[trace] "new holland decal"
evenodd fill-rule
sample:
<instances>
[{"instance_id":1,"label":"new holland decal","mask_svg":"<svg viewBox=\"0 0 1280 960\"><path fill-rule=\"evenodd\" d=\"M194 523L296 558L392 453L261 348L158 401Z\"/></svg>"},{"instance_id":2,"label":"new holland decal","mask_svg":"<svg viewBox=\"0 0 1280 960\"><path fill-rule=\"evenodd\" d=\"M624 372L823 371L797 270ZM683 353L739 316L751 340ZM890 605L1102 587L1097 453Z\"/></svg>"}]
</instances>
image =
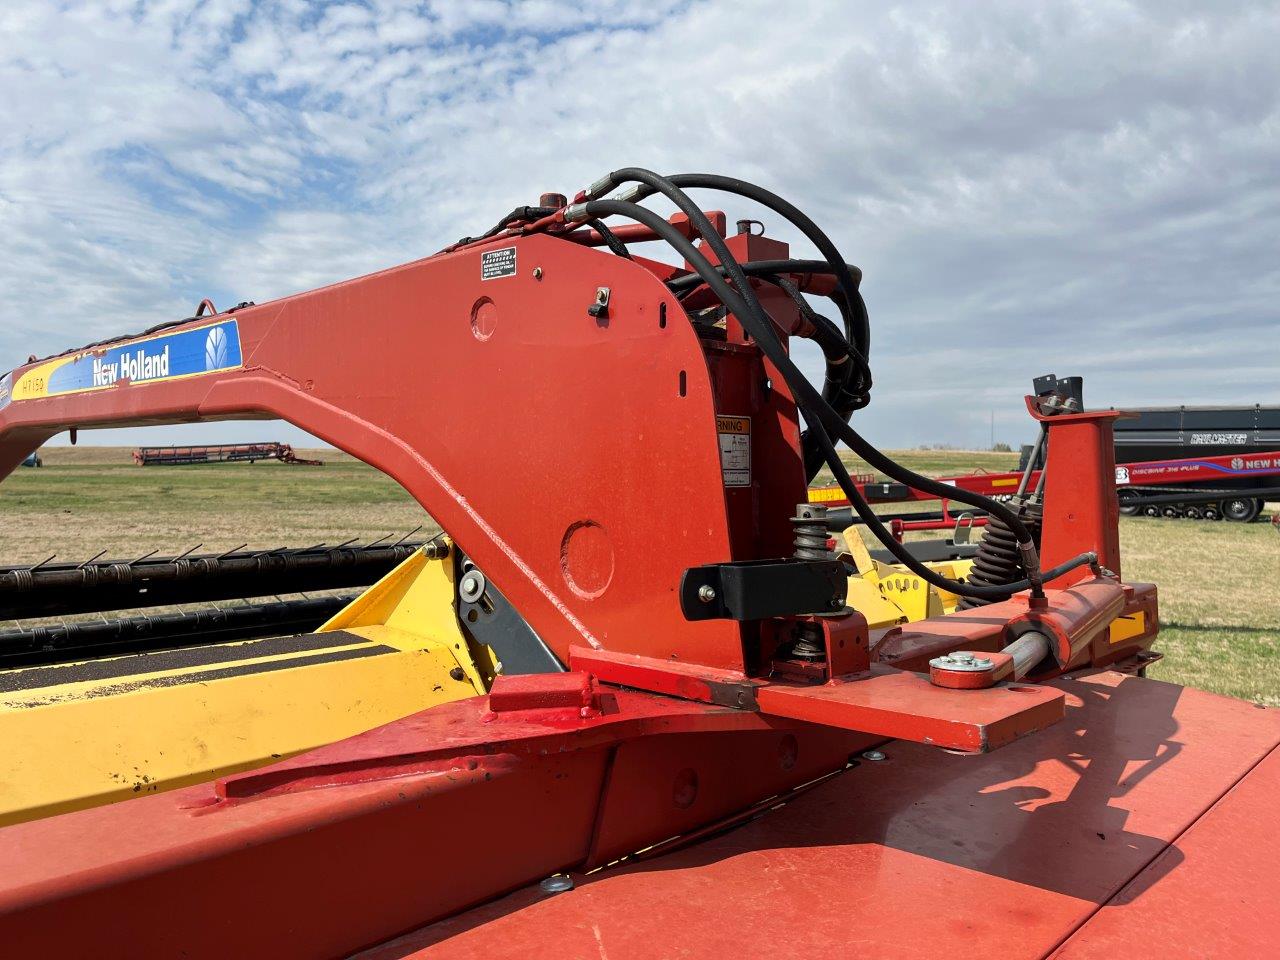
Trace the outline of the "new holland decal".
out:
<instances>
[{"instance_id":1,"label":"new holland decal","mask_svg":"<svg viewBox=\"0 0 1280 960\"><path fill-rule=\"evenodd\" d=\"M237 320L232 320L135 341L125 342L53 359L26 370L16 377L9 390L0 389L0 409L7 403L4 394L11 391L13 402L172 380L239 368L243 362Z\"/></svg>"}]
</instances>

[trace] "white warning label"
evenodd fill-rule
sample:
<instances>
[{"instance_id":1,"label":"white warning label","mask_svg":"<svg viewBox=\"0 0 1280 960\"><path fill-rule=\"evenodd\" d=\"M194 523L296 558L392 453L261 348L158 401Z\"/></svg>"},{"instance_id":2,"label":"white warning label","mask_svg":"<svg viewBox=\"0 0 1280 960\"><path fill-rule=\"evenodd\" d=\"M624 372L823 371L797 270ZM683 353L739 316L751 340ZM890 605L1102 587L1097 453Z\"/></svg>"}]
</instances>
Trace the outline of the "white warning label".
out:
<instances>
[{"instance_id":1,"label":"white warning label","mask_svg":"<svg viewBox=\"0 0 1280 960\"><path fill-rule=\"evenodd\" d=\"M515 275L517 267L516 247L507 247L483 252L481 256L481 281Z\"/></svg>"},{"instance_id":2,"label":"white warning label","mask_svg":"<svg viewBox=\"0 0 1280 960\"><path fill-rule=\"evenodd\" d=\"M727 416L717 416L717 427L719 440L723 482L726 487L742 487L751 485L751 422L749 417Z\"/></svg>"}]
</instances>

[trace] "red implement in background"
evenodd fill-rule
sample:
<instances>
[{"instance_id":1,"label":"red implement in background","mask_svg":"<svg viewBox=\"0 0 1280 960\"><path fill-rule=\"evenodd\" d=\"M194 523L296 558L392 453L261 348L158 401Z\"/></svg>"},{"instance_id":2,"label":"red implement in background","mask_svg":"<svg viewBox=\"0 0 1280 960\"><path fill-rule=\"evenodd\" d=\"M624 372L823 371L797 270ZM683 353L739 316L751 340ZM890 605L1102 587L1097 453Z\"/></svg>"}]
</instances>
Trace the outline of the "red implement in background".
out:
<instances>
[{"instance_id":1,"label":"red implement in background","mask_svg":"<svg viewBox=\"0 0 1280 960\"><path fill-rule=\"evenodd\" d=\"M247 462L251 464L260 460L274 460L295 465L322 466L323 461L298 457L290 445L277 442L266 443L156 447L141 447L134 451L133 460L138 466L161 465L184 465L231 462Z\"/></svg>"}]
</instances>

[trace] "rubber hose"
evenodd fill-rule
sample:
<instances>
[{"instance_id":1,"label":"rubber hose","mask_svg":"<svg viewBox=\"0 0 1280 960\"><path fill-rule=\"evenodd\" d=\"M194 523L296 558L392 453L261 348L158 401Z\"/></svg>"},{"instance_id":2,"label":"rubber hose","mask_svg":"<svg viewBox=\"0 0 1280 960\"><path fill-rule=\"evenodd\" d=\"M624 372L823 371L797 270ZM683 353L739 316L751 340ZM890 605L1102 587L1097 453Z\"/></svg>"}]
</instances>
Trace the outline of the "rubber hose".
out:
<instances>
[{"instance_id":1,"label":"rubber hose","mask_svg":"<svg viewBox=\"0 0 1280 960\"><path fill-rule=\"evenodd\" d=\"M893 538L862 497L843 466L818 416L806 408L812 399L821 399L786 356L767 323L756 341L784 375L795 374L804 386L800 389L792 388L818 442L823 449L838 483L863 521L899 562L932 585L961 596L1003 599L1032 585L1029 579L999 587L978 587L945 578L915 559ZM614 200L599 200L586 203L586 212L592 216L625 216L650 228L669 244L695 268L726 306L747 323L758 327L746 303L693 244L661 216L637 204ZM1050 579L1097 558L1090 554L1083 554L1047 572ZM953 498L956 491L949 487Z\"/></svg>"}]
</instances>

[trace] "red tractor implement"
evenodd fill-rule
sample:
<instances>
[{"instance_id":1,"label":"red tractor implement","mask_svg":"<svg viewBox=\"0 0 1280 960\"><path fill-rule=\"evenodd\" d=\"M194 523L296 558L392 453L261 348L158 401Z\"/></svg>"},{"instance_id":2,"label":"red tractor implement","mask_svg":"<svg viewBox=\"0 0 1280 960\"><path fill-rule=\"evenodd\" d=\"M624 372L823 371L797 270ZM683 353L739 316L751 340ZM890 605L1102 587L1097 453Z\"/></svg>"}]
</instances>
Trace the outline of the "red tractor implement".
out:
<instances>
[{"instance_id":1,"label":"red tractor implement","mask_svg":"<svg viewBox=\"0 0 1280 960\"><path fill-rule=\"evenodd\" d=\"M280 417L386 472L418 499L449 535L433 557L413 556L317 633L280 640L310 658L323 640L346 659L298 669L337 669L322 696L339 697L378 653L359 643L399 644L417 612L442 637L452 699L338 741L125 800L0 828L0 941L13 956L508 957L1026 957L1267 955L1280 928L1273 892L1280 838L1266 813L1280 783L1280 715L1143 677L1158 624L1155 586L1122 579L1111 411L1084 408L1078 381L1055 381L1027 399L1048 451L1036 516L957 488L952 497L989 512L1008 533L1014 560L1002 577L955 582L920 563L880 525L835 452L841 442L897 482L938 494L943 485L901 468L867 444L849 420L870 399L869 339L858 274L810 219L773 193L735 179L623 168L568 200L553 193L427 259L277 301L186 321L17 368L0 421L0 476L46 439L73 428ZM875 631L847 601L848 567L828 546L825 510L807 504L807 484L823 465L903 569L982 606ZM822 259L794 260L785 244L697 207L687 189L717 189L764 204L807 236ZM816 339L828 364L824 388L811 386L788 356L793 337ZM629 245L657 239L675 253L669 263L640 256ZM680 209L666 220L641 204L657 192ZM841 322L818 315L805 294L830 297ZM197 691L211 698L234 664Z\"/></svg>"}]
</instances>

